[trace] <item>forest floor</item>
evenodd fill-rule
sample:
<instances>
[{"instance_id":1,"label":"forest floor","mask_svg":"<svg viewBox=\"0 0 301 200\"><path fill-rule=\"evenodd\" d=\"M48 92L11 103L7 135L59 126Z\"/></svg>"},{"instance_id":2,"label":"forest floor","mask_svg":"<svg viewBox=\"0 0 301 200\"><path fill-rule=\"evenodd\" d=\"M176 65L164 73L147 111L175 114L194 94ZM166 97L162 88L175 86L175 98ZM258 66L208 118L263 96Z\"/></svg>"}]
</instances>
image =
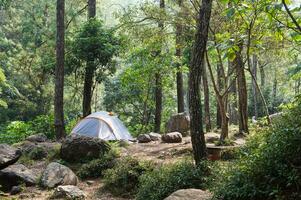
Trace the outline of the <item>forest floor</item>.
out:
<instances>
[{"instance_id":1,"label":"forest floor","mask_svg":"<svg viewBox=\"0 0 301 200\"><path fill-rule=\"evenodd\" d=\"M127 146L121 148L121 157L131 156L144 161L151 161L159 165L177 162L180 159L192 154L192 148L191 144L190 137L184 137L182 143L162 143L158 141L149 143L134 143ZM103 186L101 179L95 179L91 180L87 180L83 181L79 180L78 187L86 193L87 199L96 200L130 200L123 198L115 197L101 189ZM38 187L26 187L22 193L18 195L14 196L0 196L0 199L9 200L15 199L36 200L42 200L49 199L53 192L53 190L44 190ZM39 161L32 163L28 167L32 170L37 174L41 174L44 168L45 169L47 164L46 161ZM245 139L241 137L234 137L233 134L231 136L234 142L234 146L240 146L245 143ZM212 132L205 135L206 139L218 136L217 134ZM214 146L214 143L207 143L207 146Z\"/></svg>"}]
</instances>

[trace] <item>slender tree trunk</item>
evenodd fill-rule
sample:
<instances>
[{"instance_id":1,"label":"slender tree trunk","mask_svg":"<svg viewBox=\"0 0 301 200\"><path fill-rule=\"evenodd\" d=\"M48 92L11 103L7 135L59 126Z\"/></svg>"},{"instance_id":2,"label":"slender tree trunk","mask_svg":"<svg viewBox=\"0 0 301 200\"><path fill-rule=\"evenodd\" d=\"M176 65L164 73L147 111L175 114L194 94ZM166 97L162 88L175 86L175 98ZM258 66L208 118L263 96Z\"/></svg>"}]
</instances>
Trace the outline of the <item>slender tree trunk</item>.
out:
<instances>
[{"instance_id":1,"label":"slender tree trunk","mask_svg":"<svg viewBox=\"0 0 301 200\"><path fill-rule=\"evenodd\" d=\"M184 98L183 79L183 75L180 68L180 64L178 64L177 75L176 73L177 85L177 97L178 113L180 113L184 112ZM183 43L182 36L183 27L181 23L182 22L180 22L176 24L176 54L175 54L178 59L181 60L182 54ZM178 5L181 9L183 1L183 0L178 0Z\"/></svg>"},{"instance_id":2,"label":"slender tree trunk","mask_svg":"<svg viewBox=\"0 0 301 200\"><path fill-rule=\"evenodd\" d=\"M236 125L238 123L237 100L237 89L236 84L232 84L229 91L229 109L228 107L229 115L229 122ZM229 61L228 62L229 67L228 74L229 72L228 77L230 77L230 81L233 81L233 77L232 79L230 73L233 69L234 70L235 65L234 67L233 62Z\"/></svg>"},{"instance_id":3,"label":"slender tree trunk","mask_svg":"<svg viewBox=\"0 0 301 200\"><path fill-rule=\"evenodd\" d=\"M92 92L93 81L94 71L94 66L92 61L88 61L85 69L84 86L83 103L83 117L88 116L90 113L91 115L91 110Z\"/></svg>"},{"instance_id":4,"label":"slender tree trunk","mask_svg":"<svg viewBox=\"0 0 301 200\"><path fill-rule=\"evenodd\" d=\"M253 100L254 114L256 120L258 117L258 100L257 102L258 97L256 85L255 81L257 81L257 55L254 54L253 56L252 73L254 77L254 79L252 79L252 88Z\"/></svg>"},{"instance_id":5,"label":"slender tree trunk","mask_svg":"<svg viewBox=\"0 0 301 200\"><path fill-rule=\"evenodd\" d=\"M211 125L210 108L210 104L209 89L207 75L206 65L204 62L204 66L202 75L203 81L202 79L204 91L204 117L206 132L210 132L211 128L212 128Z\"/></svg>"},{"instance_id":6,"label":"slender tree trunk","mask_svg":"<svg viewBox=\"0 0 301 200\"><path fill-rule=\"evenodd\" d=\"M83 117L87 116L87 115L91 114L91 104L93 93L92 89L93 83L94 73L95 69L94 62L94 58L87 58L86 66L85 71L84 89L83 94ZM88 0L88 19L94 18L96 15L96 0Z\"/></svg>"},{"instance_id":7,"label":"slender tree trunk","mask_svg":"<svg viewBox=\"0 0 301 200\"><path fill-rule=\"evenodd\" d=\"M277 78L277 72L275 69L274 74L273 89L273 100L274 104L275 104L277 96L277 87L278 83Z\"/></svg>"},{"instance_id":8,"label":"slender tree trunk","mask_svg":"<svg viewBox=\"0 0 301 200\"><path fill-rule=\"evenodd\" d=\"M239 49L236 53L235 63L236 67L237 75L238 93L239 105L238 111L239 109L239 132L242 133L248 133L248 124L247 105L247 91L245 74L244 70L244 66L241 54L242 52L242 44L243 43L239 44Z\"/></svg>"},{"instance_id":9,"label":"slender tree trunk","mask_svg":"<svg viewBox=\"0 0 301 200\"><path fill-rule=\"evenodd\" d=\"M223 75L222 74L222 68L221 63L218 63L217 66L217 83L219 91L221 92L224 87L222 79ZM217 98L216 114L216 124L217 128L221 128L222 124L222 120L220 108L218 101L218 100Z\"/></svg>"},{"instance_id":10,"label":"slender tree trunk","mask_svg":"<svg viewBox=\"0 0 301 200\"><path fill-rule=\"evenodd\" d=\"M155 76L155 123L154 132L159 133L160 133L161 120L162 110L162 84L161 75L158 73L156 73Z\"/></svg>"},{"instance_id":11,"label":"slender tree trunk","mask_svg":"<svg viewBox=\"0 0 301 200\"><path fill-rule=\"evenodd\" d=\"M62 138L65 137L64 116L63 98L64 92L64 38L65 32L64 21L65 5L65 1L63 0L57 0L57 27L56 48L56 59L55 80L55 97L54 101L55 119L55 129L57 141L58 140Z\"/></svg>"},{"instance_id":12,"label":"slender tree trunk","mask_svg":"<svg viewBox=\"0 0 301 200\"><path fill-rule=\"evenodd\" d=\"M192 51L192 55L189 74L189 100L190 120L191 138L194 156L196 164L200 164L201 160L206 158L206 147L203 129L202 118L202 114L200 94L200 82L202 71L204 67L204 58L206 50L208 35L209 23L211 15L212 4L212 0L202 0L202 4L197 21L197 31L195 37L195 41L194 46Z\"/></svg>"},{"instance_id":13,"label":"slender tree trunk","mask_svg":"<svg viewBox=\"0 0 301 200\"><path fill-rule=\"evenodd\" d=\"M265 87L265 74L264 67L262 66L260 66L260 85L262 89L263 91Z\"/></svg>"},{"instance_id":14,"label":"slender tree trunk","mask_svg":"<svg viewBox=\"0 0 301 200\"><path fill-rule=\"evenodd\" d=\"M220 141L224 141L227 137L228 138L229 121L229 118L227 114L227 106L225 96L223 97L219 96L218 98L218 102L221 118L221 132Z\"/></svg>"},{"instance_id":15,"label":"slender tree trunk","mask_svg":"<svg viewBox=\"0 0 301 200\"><path fill-rule=\"evenodd\" d=\"M162 79L160 71L159 71L155 73L155 121L154 132L160 133L161 129L161 124L162 106L162 100L163 96L162 89ZM163 21L160 21L158 25L158 26L160 29L161 33L163 33L164 25ZM164 10L165 8L165 2L164 0L160 0L160 9Z\"/></svg>"}]
</instances>

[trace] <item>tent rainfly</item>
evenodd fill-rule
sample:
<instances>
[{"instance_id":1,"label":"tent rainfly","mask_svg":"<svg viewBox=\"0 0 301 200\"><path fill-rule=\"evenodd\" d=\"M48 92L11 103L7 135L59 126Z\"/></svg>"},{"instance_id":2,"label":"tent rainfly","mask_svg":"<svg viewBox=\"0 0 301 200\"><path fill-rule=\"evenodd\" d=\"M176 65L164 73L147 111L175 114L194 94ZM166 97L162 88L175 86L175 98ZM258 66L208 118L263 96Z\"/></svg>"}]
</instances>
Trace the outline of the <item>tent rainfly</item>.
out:
<instances>
[{"instance_id":1,"label":"tent rainfly","mask_svg":"<svg viewBox=\"0 0 301 200\"><path fill-rule=\"evenodd\" d=\"M98 112L96 112L89 115L80 121L73 129L71 133L72 134L77 134L92 137L97 137L104 140L131 140L133 139L126 127L118 117L108 112L102 111Z\"/></svg>"}]
</instances>

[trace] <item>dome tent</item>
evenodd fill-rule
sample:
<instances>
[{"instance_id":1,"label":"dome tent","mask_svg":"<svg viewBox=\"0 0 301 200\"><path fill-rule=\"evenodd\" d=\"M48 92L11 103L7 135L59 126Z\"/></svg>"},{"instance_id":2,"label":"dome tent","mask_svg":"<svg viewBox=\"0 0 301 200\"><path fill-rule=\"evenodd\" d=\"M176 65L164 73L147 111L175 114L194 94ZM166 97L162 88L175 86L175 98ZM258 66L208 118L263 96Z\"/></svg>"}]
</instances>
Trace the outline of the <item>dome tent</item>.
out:
<instances>
[{"instance_id":1,"label":"dome tent","mask_svg":"<svg viewBox=\"0 0 301 200\"><path fill-rule=\"evenodd\" d=\"M70 134L77 134L92 137L97 137L104 140L131 140L133 139L129 132L120 119L119 120L117 116L111 114L111 113L103 111L99 111L101 112L96 112L89 115L83 119L79 122L77 124L73 129Z\"/></svg>"}]
</instances>

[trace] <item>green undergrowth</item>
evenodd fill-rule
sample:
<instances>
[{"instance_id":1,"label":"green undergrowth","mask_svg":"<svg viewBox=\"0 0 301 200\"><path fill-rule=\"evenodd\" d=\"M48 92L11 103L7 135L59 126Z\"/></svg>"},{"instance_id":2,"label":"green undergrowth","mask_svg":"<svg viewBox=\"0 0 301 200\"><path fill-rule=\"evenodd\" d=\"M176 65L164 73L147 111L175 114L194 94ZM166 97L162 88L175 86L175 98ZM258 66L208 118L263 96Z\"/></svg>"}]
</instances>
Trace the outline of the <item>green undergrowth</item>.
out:
<instances>
[{"instance_id":1,"label":"green undergrowth","mask_svg":"<svg viewBox=\"0 0 301 200\"><path fill-rule=\"evenodd\" d=\"M225 170L220 170L214 189L216 199L230 200L270 200L274 199L283 200L292 200L301 199L301 124L301 118L295 116L301 116L301 101L299 97L295 102L289 105L282 118L278 120L269 128L260 128L252 133L248 140L246 145L240 150L239 159L234 162Z\"/></svg>"}]
</instances>

